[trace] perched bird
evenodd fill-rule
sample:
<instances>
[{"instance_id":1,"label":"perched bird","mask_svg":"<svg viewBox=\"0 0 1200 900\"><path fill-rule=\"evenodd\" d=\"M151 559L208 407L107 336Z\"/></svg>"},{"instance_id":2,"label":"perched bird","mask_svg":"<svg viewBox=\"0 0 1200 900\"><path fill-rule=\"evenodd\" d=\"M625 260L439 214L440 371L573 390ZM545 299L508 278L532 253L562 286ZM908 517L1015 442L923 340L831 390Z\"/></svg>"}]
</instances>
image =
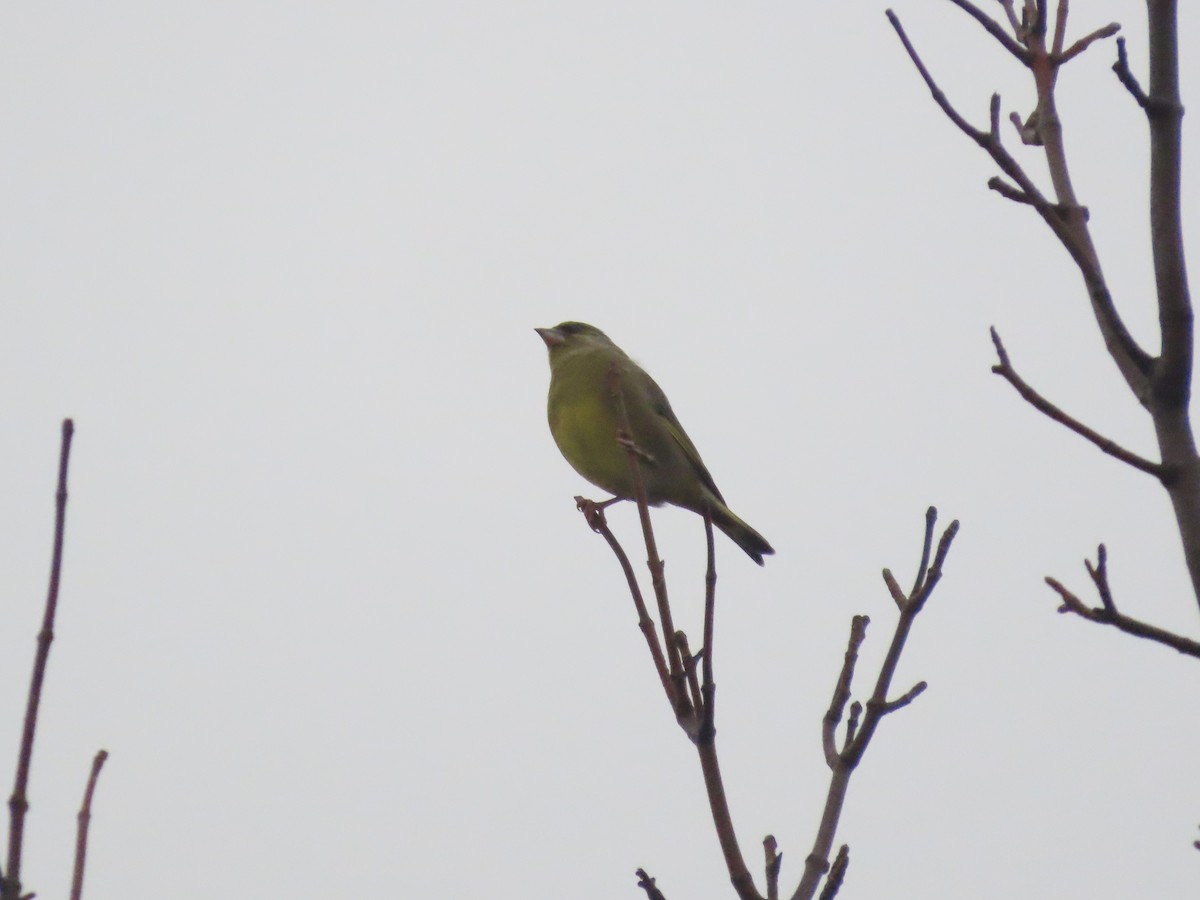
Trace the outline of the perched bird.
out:
<instances>
[{"instance_id":1,"label":"perched bird","mask_svg":"<svg viewBox=\"0 0 1200 900\"><path fill-rule=\"evenodd\" d=\"M715 525L761 566L765 554L775 553L767 541L729 509L696 449L673 412L665 394L652 378L599 329L580 322L565 322L555 327L535 329L547 346L551 373L547 410L550 429L560 451L573 468L588 481L624 500L636 497L625 448L617 442L618 418L607 375L615 366L649 504L655 506L667 503L700 513L709 512Z\"/></svg>"}]
</instances>

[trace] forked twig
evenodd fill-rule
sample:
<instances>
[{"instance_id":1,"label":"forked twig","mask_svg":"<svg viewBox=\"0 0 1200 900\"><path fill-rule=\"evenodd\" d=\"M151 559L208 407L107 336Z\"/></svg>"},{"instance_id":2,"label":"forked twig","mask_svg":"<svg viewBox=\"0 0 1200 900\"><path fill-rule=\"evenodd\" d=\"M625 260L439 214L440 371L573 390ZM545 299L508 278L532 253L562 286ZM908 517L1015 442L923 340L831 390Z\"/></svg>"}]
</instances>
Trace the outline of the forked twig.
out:
<instances>
[{"instance_id":1,"label":"forked twig","mask_svg":"<svg viewBox=\"0 0 1200 900\"><path fill-rule=\"evenodd\" d=\"M665 895L657 888L655 879L647 874L644 869L639 868L635 871L638 878L638 886L644 890L647 896L647 900L666 900Z\"/></svg>"},{"instance_id":2,"label":"forked twig","mask_svg":"<svg viewBox=\"0 0 1200 900\"><path fill-rule=\"evenodd\" d=\"M1094 566L1089 560L1085 560L1085 566L1101 600L1101 607L1089 607L1076 595L1055 578L1046 577L1045 581L1061 598L1062 604L1057 611L1061 613L1072 613L1093 622L1112 626L1125 633L1170 647L1185 655L1200 658L1200 642L1125 615L1117 609L1108 580L1106 547L1102 544L1098 546L1097 562Z\"/></svg>"},{"instance_id":3,"label":"forked twig","mask_svg":"<svg viewBox=\"0 0 1200 900\"><path fill-rule=\"evenodd\" d=\"M843 746L838 749L836 731L851 694L851 684L860 647L865 637L868 620L864 615L853 618L846 652L829 708L822 720L822 745L831 776L822 817L812 850L806 858L802 877L792 900L806 900L815 896L823 875L828 872L823 897L832 897L840 885L848 860L848 849L843 847L835 861L830 863L830 854L852 775L883 718L911 703L926 687L925 682L919 682L897 698L889 700L888 696L898 663L913 622L940 581L944 564L959 527L957 520L946 528L933 551L932 543L937 511L931 506L927 513L921 559L912 592L896 601L900 608L895 630L871 696L865 705L851 704ZM898 589L895 578L887 571L885 581L894 600Z\"/></svg>"}]
</instances>

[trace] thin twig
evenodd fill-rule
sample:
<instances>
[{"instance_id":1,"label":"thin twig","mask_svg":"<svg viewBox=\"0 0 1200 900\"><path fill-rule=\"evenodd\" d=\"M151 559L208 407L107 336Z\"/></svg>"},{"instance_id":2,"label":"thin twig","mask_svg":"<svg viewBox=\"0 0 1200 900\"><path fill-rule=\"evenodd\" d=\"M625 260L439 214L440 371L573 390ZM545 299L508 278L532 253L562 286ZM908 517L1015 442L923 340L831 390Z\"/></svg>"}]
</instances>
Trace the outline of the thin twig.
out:
<instances>
[{"instance_id":1,"label":"thin twig","mask_svg":"<svg viewBox=\"0 0 1200 900\"><path fill-rule=\"evenodd\" d=\"M926 681L920 681L898 698L884 703L881 712L885 714L893 712L909 704L918 696L926 690L928 686Z\"/></svg>"},{"instance_id":2,"label":"thin twig","mask_svg":"<svg viewBox=\"0 0 1200 900\"><path fill-rule=\"evenodd\" d=\"M1004 197L1015 202L1028 205L1032 204L1032 201L1026 193L1018 188L1009 184L998 176L992 176L987 183L987 187Z\"/></svg>"},{"instance_id":3,"label":"thin twig","mask_svg":"<svg viewBox=\"0 0 1200 900\"><path fill-rule=\"evenodd\" d=\"M108 757L107 751L101 749L94 757L83 800L78 816L76 849L74 862L72 886L70 896L71 900L81 900L93 796L101 768Z\"/></svg>"},{"instance_id":4,"label":"thin twig","mask_svg":"<svg viewBox=\"0 0 1200 900\"><path fill-rule=\"evenodd\" d=\"M857 702L852 704L843 747L839 752L836 745L836 727L845 709L859 647L865 635L866 617L854 617L851 636L831 704L822 721L822 742L827 762L832 770L824 807L812 849L805 859L803 874L791 900L806 900L815 896L823 875L828 872L824 897L832 897L836 892L845 869L845 859L830 865L829 859L852 773L859 763L883 717L907 705L925 689L923 681L896 699L888 702L887 695L902 651L914 620L940 581L944 565L959 526L957 520L946 528L936 548L932 550L932 536L936 523L936 508L930 507L927 513L924 539L922 545L922 565L916 579L913 594L903 599L891 643L879 672L873 693L865 708Z\"/></svg>"},{"instance_id":5,"label":"thin twig","mask_svg":"<svg viewBox=\"0 0 1200 900\"><path fill-rule=\"evenodd\" d=\"M704 710L704 701L697 670L697 656L691 653L686 634L682 631L677 631L675 637L676 645L683 662L686 681L691 699L691 706L686 716L679 717L679 722L691 740L698 741L701 728L697 721L696 712Z\"/></svg>"},{"instance_id":6,"label":"thin twig","mask_svg":"<svg viewBox=\"0 0 1200 900\"><path fill-rule=\"evenodd\" d=\"M865 639L867 627L870 621L866 615L855 615L852 619L850 633L840 673L836 683L830 705L823 719L822 740L826 760L830 768L835 768L840 760L836 742L836 726L841 720L851 695L851 685L860 647Z\"/></svg>"},{"instance_id":7,"label":"thin twig","mask_svg":"<svg viewBox=\"0 0 1200 900\"><path fill-rule=\"evenodd\" d=\"M73 421L67 418L62 424L57 487L55 498L56 510L50 578L42 625L37 640L37 647L26 708L14 788L9 802L10 828L6 874L0 893L5 898L20 898L22 852L25 817L28 809L27 790L38 714L50 647L54 636L54 626L61 576L65 528L65 515L67 499L67 480L70 452L74 429Z\"/></svg>"},{"instance_id":8,"label":"thin twig","mask_svg":"<svg viewBox=\"0 0 1200 900\"><path fill-rule=\"evenodd\" d=\"M921 558L909 597L914 597L919 594L926 578L928 571L934 529L936 525L937 512L935 507L931 506L926 510L926 524Z\"/></svg>"},{"instance_id":9,"label":"thin twig","mask_svg":"<svg viewBox=\"0 0 1200 900\"><path fill-rule=\"evenodd\" d=\"M992 367L992 372L1002 377L1014 387L1021 397L1045 415L1089 441L1103 452L1137 469L1164 481L1168 479L1169 470L1161 464L1146 459L1124 448L1080 422L1043 397L1014 370L997 330L993 327L989 330L1000 362Z\"/></svg>"},{"instance_id":10,"label":"thin twig","mask_svg":"<svg viewBox=\"0 0 1200 900\"><path fill-rule=\"evenodd\" d=\"M1101 599L1101 607L1089 607L1073 592L1056 579L1047 576L1045 581L1060 597L1062 604L1057 610L1061 613L1072 613L1093 622L1112 626L1123 632L1170 647L1185 655L1200 658L1200 642L1125 615L1117 610L1108 581L1107 572L1107 556L1104 545L1100 545L1096 565L1085 559L1085 566Z\"/></svg>"},{"instance_id":11,"label":"thin twig","mask_svg":"<svg viewBox=\"0 0 1200 900\"><path fill-rule=\"evenodd\" d=\"M1005 32L1002 26L968 0L949 0L955 5L966 12L988 31L1003 47L1024 64L1028 62L1028 51Z\"/></svg>"},{"instance_id":12,"label":"thin twig","mask_svg":"<svg viewBox=\"0 0 1200 900\"><path fill-rule=\"evenodd\" d=\"M765 872L767 888L766 900L779 900L779 877L782 860L782 855L778 850L777 841L773 835L767 835L763 842L765 861Z\"/></svg>"},{"instance_id":13,"label":"thin twig","mask_svg":"<svg viewBox=\"0 0 1200 900\"><path fill-rule=\"evenodd\" d=\"M1120 37L1116 40L1118 57L1112 68L1118 79L1143 110L1149 109L1149 99L1129 67L1125 37Z\"/></svg>"},{"instance_id":14,"label":"thin twig","mask_svg":"<svg viewBox=\"0 0 1200 900\"><path fill-rule=\"evenodd\" d=\"M833 900L843 884L849 861L849 849L847 844L843 844L839 849L830 870L824 886L818 900Z\"/></svg>"},{"instance_id":15,"label":"thin twig","mask_svg":"<svg viewBox=\"0 0 1200 900\"><path fill-rule=\"evenodd\" d=\"M655 627L655 622L650 616L632 566L627 555L607 524L602 506L577 495L574 499L577 507L583 513L592 530L602 535L617 558L624 574L638 615L638 625L647 643L655 668L672 709L678 712L680 705L674 683L671 679Z\"/></svg>"},{"instance_id":16,"label":"thin twig","mask_svg":"<svg viewBox=\"0 0 1200 900\"><path fill-rule=\"evenodd\" d=\"M648 900L666 900L665 896L656 886L656 880L647 874L644 869L638 868L635 873L638 878L638 887L642 888L646 893Z\"/></svg>"},{"instance_id":17,"label":"thin twig","mask_svg":"<svg viewBox=\"0 0 1200 900\"><path fill-rule=\"evenodd\" d=\"M626 447L628 464L635 491L638 510L647 552L647 564L651 573L652 584L658 605L664 648L668 656L669 672L678 683L683 677L682 661L675 651L673 637L675 630L667 595L664 564L658 553L650 518L647 496L638 460L640 452L636 444L636 438L631 428L618 370L614 362L608 371L608 386L617 413L618 427L617 442ZM677 696L682 697L682 691L677 687Z\"/></svg>"},{"instance_id":18,"label":"thin twig","mask_svg":"<svg viewBox=\"0 0 1200 900\"><path fill-rule=\"evenodd\" d=\"M1069 10L1069 0L1058 0L1056 15L1055 28L1051 51L1052 55L1056 55L1061 54L1065 38L1066 27Z\"/></svg>"},{"instance_id":19,"label":"thin twig","mask_svg":"<svg viewBox=\"0 0 1200 900\"><path fill-rule=\"evenodd\" d=\"M1093 581L1105 609L1115 614L1116 610L1107 576L1107 553L1105 545L1101 543L1098 547L1097 563L1094 567L1088 558L1084 560L1085 567Z\"/></svg>"},{"instance_id":20,"label":"thin twig","mask_svg":"<svg viewBox=\"0 0 1200 900\"><path fill-rule=\"evenodd\" d=\"M1084 52L1094 42L1111 37L1117 34L1121 27L1119 23L1113 22L1094 31L1074 43L1064 52L1056 52L1052 60L1057 65L1062 65Z\"/></svg>"},{"instance_id":21,"label":"thin twig","mask_svg":"<svg viewBox=\"0 0 1200 900\"><path fill-rule=\"evenodd\" d=\"M1021 25L1016 16L1012 0L998 0L1005 10L1008 21L1013 34L1017 36L1019 41L1021 38Z\"/></svg>"},{"instance_id":22,"label":"thin twig","mask_svg":"<svg viewBox=\"0 0 1200 900\"><path fill-rule=\"evenodd\" d=\"M704 514L707 560L705 587L704 638L702 663L703 669L703 691L704 701L701 732L702 739L710 739L715 730L715 689L713 669L713 650L715 638L715 599L717 576L715 561L715 550L711 511L706 508Z\"/></svg>"},{"instance_id":23,"label":"thin twig","mask_svg":"<svg viewBox=\"0 0 1200 900\"><path fill-rule=\"evenodd\" d=\"M1083 276L1094 312L1107 348L1130 389L1143 405L1149 401L1150 375L1154 367L1154 359L1137 344L1115 307L1108 289L1086 226L1086 212L1073 198L1061 150L1061 127L1054 109L1052 88L1056 69L1044 55L1030 59L1029 64L1038 81L1039 100L1037 123L1039 135L1048 136L1047 161L1060 199L1052 203L1037 187L1015 158L1006 150L996 134L975 128L954 108L927 69L893 11L887 10L887 16L912 62L940 109L959 129L989 155L1002 172L1014 183L1071 256ZM1030 44L1043 40L1045 3L1039 2L1033 27L1022 26L1022 32Z\"/></svg>"},{"instance_id":24,"label":"thin twig","mask_svg":"<svg viewBox=\"0 0 1200 900\"><path fill-rule=\"evenodd\" d=\"M888 588L889 592L898 608L902 609L907 599L894 576L888 568L883 569L883 578Z\"/></svg>"}]
</instances>

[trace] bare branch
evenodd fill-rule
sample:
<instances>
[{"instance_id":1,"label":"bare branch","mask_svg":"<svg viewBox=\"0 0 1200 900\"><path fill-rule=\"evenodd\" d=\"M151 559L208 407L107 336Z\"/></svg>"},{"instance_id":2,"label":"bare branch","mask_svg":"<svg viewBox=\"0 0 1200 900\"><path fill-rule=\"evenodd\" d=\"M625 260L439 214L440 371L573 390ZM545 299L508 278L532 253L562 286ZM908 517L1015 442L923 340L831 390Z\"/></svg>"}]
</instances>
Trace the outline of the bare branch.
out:
<instances>
[{"instance_id":1,"label":"bare branch","mask_svg":"<svg viewBox=\"0 0 1200 900\"><path fill-rule=\"evenodd\" d=\"M927 689L928 686L926 681L920 681L902 695L894 700L885 702L880 709L880 714L885 715L896 711L906 706Z\"/></svg>"},{"instance_id":2,"label":"bare branch","mask_svg":"<svg viewBox=\"0 0 1200 900\"><path fill-rule=\"evenodd\" d=\"M1042 396L1020 377L1011 365L1008 355L994 326L990 331L1000 362L992 367L993 373L1000 375L1016 389L1020 396L1045 415L1083 437L1108 455L1161 480L1168 478L1168 470L1162 464L1151 461L1129 451L1070 416Z\"/></svg>"},{"instance_id":3,"label":"bare branch","mask_svg":"<svg viewBox=\"0 0 1200 900\"><path fill-rule=\"evenodd\" d=\"M763 842L765 861L765 871L767 887L767 900L779 900L779 877L782 860L782 855L778 850L777 841L773 835L767 835Z\"/></svg>"},{"instance_id":4,"label":"bare branch","mask_svg":"<svg viewBox=\"0 0 1200 900\"><path fill-rule=\"evenodd\" d=\"M1064 52L1057 48L1051 61L1058 65L1062 65L1084 52L1094 42L1111 37L1117 34L1121 27L1119 23L1113 22L1094 31L1074 43Z\"/></svg>"},{"instance_id":5,"label":"bare branch","mask_svg":"<svg viewBox=\"0 0 1200 900\"><path fill-rule=\"evenodd\" d=\"M62 424L57 487L55 498L56 513L49 584L41 629L37 638L37 647L26 707L14 787L9 803L10 827L7 862L8 867L0 892L5 897L19 897L25 816L28 809L27 792L37 720L50 647L54 636L54 627L61 576L65 529L65 517L67 498L67 479L71 446L74 430L73 420L67 418Z\"/></svg>"},{"instance_id":6,"label":"bare branch","mask_svg":"<svg viewBox=\"0 0 1200 900\"><path fill-rule=\"evenodd\" d=\"M655 879L648 875L644 869L638 868L635 873L638 878L638 887L642 888L646 893L648 900L666 900L665 896L656 886Z\"/></svg>"},{"instance_id":7,"label":"bare branch","mask_svg":"<svg viewBox=\"0 0 1200 900\"><path fill-rule=\"evenodd\" d=\"M715 592L717 578L711 510L706 509L704 513L707 558L704 624L702 656L703 676L703 719L700 734L702 739L711 740L715 730L715 688L713 672L713 650L715 639L714 627L715 623Z\"/></svg>"},{"instance_id":8,"label":"bare branch","mask_svg":"<svg viewBox=\"0 0 1200 900\"><path fill-rule=\"evenodd\" d=\"M813 897L824 873L829 873L822 897L832 897L837 891L845 870L844 847L832 868L829 859L852 773L859 763L882 718L909 703L925 689L923 682L890 703L886 698L903 648L914 621L941 578L943 566L958 528L955 521L944 531L935 551L932 547L932 533L937 517L936 508L930 507L927 513L921 565L916 580L913 594L896 602L900 609L892 640L876 681L874 691L865 708L857 702L852 704L843 747L839 753L836 744L836 728L850 695L851 682L859 648L865 636L867 617L856 616L852 622L850 639L831 704L822 721L822 743L832 772L822 816L812 850L805 859L804 870L792 900Z\"/></svg>"},{"instance_id":9,"label":"bare branch","mask_svg":"<svg viewBox=\"0 0 1200 900\"><path fill-rule=\"evenodd\" d=\"M648 501L639 463L639 454L631 428L620 379L620 374L615 362L610 365L607 377L608 385L617 415L618 429L616 441L627 448L627 461L634 486L637 505L647 553L647 564L651 574L652 585L658 606L664 649L667 654L669 671L676 684L676 700L683 699L683 690L679 684L683 676L682 661L676 652L673 637L675 630L668 599L664 564L658 553L650 518ZM677 715L685 711L677 708Z\"/></svg>"},{"instance_id":10,"label":"bare branch","mask_svg":"<svg viewBox=\"0 0 1200 900\"><path fill-rule=\"evenodd\" d=\"M1022 29L1019 21L1016 16L1012 0L998 0L1004 8L1011 29L1014 35L1020 40L1022 35Z\"/></svg>"},{"instance_id":11,"label":"bare branch","mask_svg":"<svg viewBox=\"0 0 1200 900\"><path fill-rule=\"evenodd\" d=\"M1008 199L1021 204L1031 204L1032 202L1028 195L1019 189L1009 184L998 176L994 176L987 181L987 187Z\"/></svg>"},{"instance_id":12,"label":"bare branch","mask_svg":"<svg viewBox=\"0 0 1200 900\"><path fill-rule=\"evenodd\" d=\"M1107 553L1105 545L1101 543L1098 547L1097 563L1094 567L1090 560L1084 559L1085 567L1093 581L1105 609L1112 613L1116 612L1115 605L1107 578Z\"/></svg>"},{"instance_id":13,"label":"bare branch","mask_svg":"<svg viewBox=\"0 0 1200 900\"><path fill-rule=\"evenodd\" d=\"M691 706L686 717L682 716L678 720L692 741L698 741L701 730L694 712L703 710L703 697L697 672L697 656L691 653L686 635L683 631L677 631L675 637L676 646L683 661L686 681L691 699Z\"/></svg>"},{"instance_id":14,"label":"bare branch","mask_svg":"<svg viewBox=\"0 0 1200 900\"><path fill-rule=\"evenodd\" d=\"M909 595L910 599L917 596L921 590L927 576L934 529L936 525L937 512L935 507L931 506L927 508L925 520L925 531L923 541L921 558L914 581L913 587Z\"/></svg>"},{"instance_id":15,"label":"bare branch","mask_svg":"<svg viewBox=\"0 0 1200 900\"><path fill-rule=\"evenodd\" d=\"M1065 39L1066 26L1069 10L1069 0L1058 0L1058 5L1056 15L1055 28L1052 46L1052 54L1056 56L1062 53L1062 49Z\"/></svg>"},{"instance_id":16,"label":"bare branch","mask_svg":"<svg viewBox=\"0 0 1200 900\"><path fill-rule=\"evenodd\" d=\"M885 568L882 572L883 578L888 588L889 592L898 608L902 609L907 600L905 595L889 569Z\"/></svg>"},{"instance_id":17,"label":"bare branch","mask_svg":"<svg viewBox=\"0 0 1200 900\"><path fill-rule=\"evenodd\" d=\"M1125 39L1119 36L1117 43L1118 58L1112 68L1118 79L1144 111L1149 108L1149 99L1129 67Z\"/></svg>"},{"instance_id":18,"label":"bare branch","mask_svg":"<svg viewBox=\"0 0 1200 900\"><path fill-rule=\"evenodd\" d=\"M638 616L638 627L642 631L667 698L673 711L679 712L681 701L668 670L665 657L656 632L654 620L650 617L634 571L627 555L607 525L603 510L605 506L576 495L575 500L577 508L582 512L592 530L602 535L615 555L624 573Z\"/></svg>"},{"instance_id":19,"label":"bare branch","mask_svg":"<svg viewBox=\"0 0 1200 900\"><path fill-rule=\"evenodd\" d=\"M840 722L851 694L851 684L860 646L865 639L867 627L870 621L866 615L857 615L852 618L850 633L841 671L837 681L830 705L823 719L823 745L827 763L832 769L837 765L839 758L836 743L836 726Z\"/></svg>"},{"instance_id":20,"label":"bare branch","mask_svg":"<svg viewBox=\"0 0 1200 900\"><path fill-rule=\"evenodd\" d=\"M1024 64L1028 65L1028 51L1004 31L1003 27L968 0L949 0L973 18L994 38L1007 50L1020 61Z\"/></svg>"},{"instance_id":21,"label":"bare branch","mask_svg":"<svg viewBox=\"0 0 1200 900\"><path fill-rule=\"evenodd\" d=\"M88 835L93 797L100 771L108 756L107 750L100 750L94 757L83 800L78 816L76 849L73 870L73 878L70 896L71 900L81 900L86 858Z\"/></svg>"},{"instance_id":22,"label":"bare branch","mask_svg":"<svg viewBox=\"0 0 1200 900\"><path fill-rule=\"evenodd\" d=\"M1088 607L1078 596L1052 577L1046 577L1045 581L1061 598L1062 604L1057 611L1061 613L1072 613L1093 622L1112 626L1123 632L1168 646L1185 655L1200 658L1200 642L1127 616L1117 610L1107 579L1107 558L1105 548L1101 545L1098 551L1098 563L1094 566L1087 560L1085 565L1101 598L1102 607Z\"/></svg>"},{"instance_id":23,"label":"bare branch","mask_svg":"<svg viewBox=\"0 0 1200 900\"><path fill-rule=\"evenodd\" d=\"M843 884L849 861L849 854L848 845L842 844L831 867L824 887L818 900L833 900Z\"/></svg>"},{"instance_id":24,"label":"bare branch","mask_svg":"<svg viewBox=\"0 0 1200 900\"><path fill-rule=\"evenodd\" d=\"M928 71L894 13L889 10L887 15L911 60L943 113L968 137L989 154L998 167L1019 189L1072 257L1083 277L1096 318L1107 348L1134 395L1144 404L1149 403L1150 385L1149 377L1155 362L1134 340L1117 311L1107 287L1086 226L1086 210L1078 204L1070 187L1061 140L1061 126L1054 108L1052 90L1055 70L1043 53L1029 62L1038 82L1039 102L1035 123L1038 139L1047 142L1047 161L1060 202L1052 202L1045 197L1021 166L1004 147L997 135L975 128L951 105ZM1044 35L1044 2L1032 14ZM1040 40L1038 29L1021 26L1031 43ZM1024 138L1025 123L1017 126Z\"/></svg>"},{"instance_id":25,"label":"bare branch","mask_svg":"<svg viewBox=\"0 0 1200 900\"><path fill-rule=\"evenodd\" d=\"M847 751L852 745L857 734L860 723L863 710L863 704L858 701L851 703L845 733L843 747L843 753Z\"/></svg>"}]
</instances>

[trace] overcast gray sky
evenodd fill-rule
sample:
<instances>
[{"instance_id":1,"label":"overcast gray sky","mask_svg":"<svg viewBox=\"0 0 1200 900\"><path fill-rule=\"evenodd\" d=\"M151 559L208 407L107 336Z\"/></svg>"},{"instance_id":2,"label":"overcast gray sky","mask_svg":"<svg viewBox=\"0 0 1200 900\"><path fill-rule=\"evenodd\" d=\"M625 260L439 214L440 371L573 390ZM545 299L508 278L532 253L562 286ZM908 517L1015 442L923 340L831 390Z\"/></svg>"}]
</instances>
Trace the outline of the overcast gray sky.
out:
<instances>
[{"instance_id":1,"label":"overcast gray sky","mask_svg":"<svg viewBox=\"0 0 1200 900\"><path fill-rule=\"evenodd\" d=\"M732 507L778 549L762 570L719 537L718 736L735 821L750 859L768 831L781 841L785 885L799 878L827 784L819 730L854 612L873 617L858 687L864 692L894 621L880 568L910 580L929 503L963 524L942 585L918 623L898 674L898 690L926 678L929 691L882 727L853 785L840 836L853 850L845 897L1194 897L1199 871L1198 664L1055 612L1048 573L1088 595L1082 558L1107 541L1114 593L1128 612L1195 635L1196 615L1165 497L1150 478L1112 461L1035 413L990 371L994 323L1025 377L1080 418L1143 454L1153 455L1152 430L1105 355L1077 277L1032 213L985 190L988 162L939 115L875 3L236 3L39 4L0 12L0 290L2 297L0 752L14 759L49 556L59 420L77 421L63 590L33 773L25 882L43 898L66 896L75 812L94 751L112 752L96 794L87 898L482 896L635 898L634 868L646 866L673 900L730 896L692 748L667 713L615 561L572 507L587 486L558 455L545 425L546 356L532 327L577 318L602 327L661 382ZM1143 117L1112 76L1110 41L1067 68L1059 92L1075 174L1118 303L1138 337L1156 347L1144 195L1147 157ZM959 108L982 123L992 89L1024 116L1032 92L1008 57L952 5L901 1L897 11ZM703 533L695 515L667 509L656 520L681 628L700 635ZM1073 33L1121 20L1136 72L1146 68L1141 2L1077 4ZM636 548L635 510L618 507L609 521ZM1194 9L1182 4L1184 53L1200 45ZM1185 103L1200 84L1194 55L1184 59ZM1194 120L1187 117L1188 176L1197 168Z\"/></svg>"}]
</instances>

